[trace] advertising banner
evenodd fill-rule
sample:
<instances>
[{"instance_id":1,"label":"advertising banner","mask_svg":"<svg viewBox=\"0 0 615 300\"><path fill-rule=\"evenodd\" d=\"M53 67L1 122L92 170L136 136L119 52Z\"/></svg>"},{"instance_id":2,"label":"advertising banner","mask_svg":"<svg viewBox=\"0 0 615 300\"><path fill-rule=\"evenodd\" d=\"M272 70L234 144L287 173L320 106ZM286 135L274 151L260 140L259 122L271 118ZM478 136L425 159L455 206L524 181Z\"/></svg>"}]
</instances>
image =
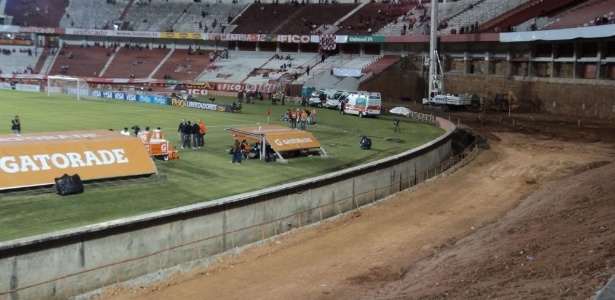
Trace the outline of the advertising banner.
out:
<instances>
[{"instance_id":1,"label":"advertising banner","mask_svg":"<svg viewBox=\"0 0 615 300\"><path fill-rule=\"evenodd\" d=\"M308 35L278 35L276 39L278 42L285 43L296 43L294 44L301 43L311 43L312 41L312 36ZM317 39L317 36L313 36L316 37Z\"/></svg>"},{"instance_id":2,"label":"advertising banner","mask_svg":"<svg viewBox=\"0 0 615 300\"><path fill-rule=\"evenodd\" d=\"M0 39L0 44L7 45L13 45L30 46L34 43L33 42L32 40L10 39L6 39L2 38L4 39Z\"/></svg>"},{"instance_id":3,"label":"advertising banner","mask_svg":"<svg viewBox=\"0 0 615 300\"><path fill-rule=\"evenodd\" d=\"M113 30L93 29L67 28L66 28L65 31L67 35L99 36L120 37L148 38L160 38L162 33L158 32L132 31Z\"/></svg>"},{"instance_id":4,"label":"advertising banner","mask_svg":"<svg viewBox=\"0 0 615 300\"><path fill-rule=\"evenodd\" d=\"M4 82L0 82L0 89L13 89L13 88L10 83Z\"/></svg>"},{"instance_id":5,"label":"advertising banner","mask_svg":"<svg viewBox=\"0 0 615 300\"><path fill-rule=\"evenodd\" d=\"M206 40L211 40L232 41L237 41L258 42L267 41L267 35L263 34L224 34L210 33L208 34L204 34L203 39ZM268 39L271 40L271 38Z\"/></svg>"},{"instance_id":6,"label":"advertising banner","mask_svg":"<svg viewBox=\"0 0 615 300\"><path fill-rule=\"evenodd\" d=\"M337 68L333 68L333 74L334 76L351 77L360 77L362 76L361 69L347 69Z\"/></svg>"},{"instance_id":7,"label":"advertising banner","mask_svg":"<svg viewBox=\"0 0 615 300\"><path fill-rule=\"evenodd\" d=\"M168 105L169 103L169 98L161 96L155 95L137 95L138 102L163 105Z\"/></svg>"},{"instance_id":8,"label":"advertising banner","mask_svg":"<svg viewBox=\"0 0 615 300\"><path fill-rule=\"evenodd\" d=\"M94 97L118 100L133 101L138 101L138 96L140 95L130 93L120 92L109 91L91 90L88 94Z\"/></svg>"},{"instance_id":9,"label":"advertising banner","mask_svg":"<svg viewBox=\"0 0 615 300\"><path fill-rule=\"evenodd\" d=\"M200 102L192 100L186 100L186 107L199 109L206 110L224 112L231 112L231 105L227 104L219 104L211 102Z\"/></svg>"},{"instance_id":10,"label":"advertising banner","mask_svg":"<svg viewBox=\"0 0 615 300\"><path fill-rule=\"evenodd\" d=\"M242 138L246 138L255 141L259 141L264 136L270 146L278 152L279 152L319 148L322 146L311 133L305 131L293 129L285 126L275 125L268 125L266 126L253 126L233 128L231 129L232 133L237 135Z\"/></svg>"},{"instance_id":11,"label":"advertising banner","mask_svg":"<svg viewBox=\"0 0 615 300\"><path fill-rule=\"evenodd\" d=\"M7 33L15 33L19 32L19 26L9 25L0 25L0 32Z\"/></svg>"},{"instance_id":12,"label":"advertising banner","mask_svg":"<svg viewBox=\"0 0 615 300\"><path fill-rule=\"evenodd\" d=\"M309 132L304 131L300 130L289 131L272 134L267 134L266 139L273 149L279 152L299 150L316 148L320 148L321 146L314 136Z\"/></svg>"},{"instance_id":13,"label":"advertising banner","mask_svg":"<svg viewBox=\"0 0 615 300\"><path fill-rule=\"evenodd\" d=\"M199 39L199 40L203 39L203 34L201 33L195 33L175 32L161 32L160 35L161 38L180 39Z\"/></svg>"},{"instance_id":14,"label":"advertising banner","mask_svg":"<svg viewBox=\"0 0 615 300\"><path fill-rule=\"evenodd\" d=\"M40 92L41 90L40 86L39 85L21 84L15 84L15 90L22 91Z\"/></svg>"},{"instance_id":15,"label":"advertising banner","mask_svg":"<svg viewBox=\"0 0 615 300\"><path fill-rule=\"evenodd\" d=\"M60 35L65 33L65 29L63 28L40 27L39 27L17 27L19 28L19 32L24 33L48 34L51 35Z\"/></svg>"},{"instance_id":16,"label":"advertising banner","mask_svg":"<svg viewBox=\"0 0 615 300\"><path fill-rule=\"evenodd\" d=\"M20 136L12 135L0 135L0 190L55 184L54 179L66 174L72 175L77 174L84 180L89 180L130 176L151 174L156 173L156 168L151 158L140 140L133 137L123 135L118 132L102 130L92 131L55 132L24 134Z\"/></svg>"},{"instance_id":17,"label":"advertising banner","mask_svg":"<svg viewBox=\"0 0 615 300\"><path fill-rule=\"evenodd\" d=\"M385 36L348 36L348 40L347 38L348 43L384 43L385 41Z\"/></svg>"}]
</instances>

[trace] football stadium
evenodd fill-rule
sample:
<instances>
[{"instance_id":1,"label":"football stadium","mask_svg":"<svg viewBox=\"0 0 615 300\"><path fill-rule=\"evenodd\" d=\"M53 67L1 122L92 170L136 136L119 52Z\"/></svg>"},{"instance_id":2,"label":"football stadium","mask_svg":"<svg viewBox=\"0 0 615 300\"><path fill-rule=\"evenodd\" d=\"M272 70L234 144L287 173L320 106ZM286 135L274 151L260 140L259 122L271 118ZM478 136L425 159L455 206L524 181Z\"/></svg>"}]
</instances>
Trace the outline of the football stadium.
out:
<instances>
[{"instance_id":1,"label":"football stadium","mask_svg":"<svg viewBox=\"0 0 615 300\"><path fill-rule=\"evenodd\" d=\"M361 1L45 0L0 0L0 114L6 127L0 133L0 299L284 299L449 299L520 298L611 299L615 297L612 193L615 104L615 32L613 0L431 0Z\"/></svg>"}]
</instances>

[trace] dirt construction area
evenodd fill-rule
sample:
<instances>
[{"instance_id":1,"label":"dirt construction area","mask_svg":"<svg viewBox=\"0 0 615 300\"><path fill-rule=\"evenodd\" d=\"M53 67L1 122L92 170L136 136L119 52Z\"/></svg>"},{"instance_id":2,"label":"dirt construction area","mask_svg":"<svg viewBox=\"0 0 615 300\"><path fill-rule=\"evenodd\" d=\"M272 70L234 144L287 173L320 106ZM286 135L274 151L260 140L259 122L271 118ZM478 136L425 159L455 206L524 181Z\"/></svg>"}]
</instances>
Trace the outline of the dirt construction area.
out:
<instances>
[{"instance_id":1,"label":"dirt construction area","mask_svg":"<svg viewBox=\"0 0 615 300\"><path fill-rule=\"evenodd\" d=\"M537 114L488 114L481 123L475 113L461 112L442 115L488 137L490 146L467 165L453 173L402 192L375 205L318 225L294 230L261 246L250 248L239 254L224 256L213 264L146 286L110 286L104 292L100 299L404 299L590 299L615 273L615 163L615 123L571 119Z\"/></svg>"}]
</instances>

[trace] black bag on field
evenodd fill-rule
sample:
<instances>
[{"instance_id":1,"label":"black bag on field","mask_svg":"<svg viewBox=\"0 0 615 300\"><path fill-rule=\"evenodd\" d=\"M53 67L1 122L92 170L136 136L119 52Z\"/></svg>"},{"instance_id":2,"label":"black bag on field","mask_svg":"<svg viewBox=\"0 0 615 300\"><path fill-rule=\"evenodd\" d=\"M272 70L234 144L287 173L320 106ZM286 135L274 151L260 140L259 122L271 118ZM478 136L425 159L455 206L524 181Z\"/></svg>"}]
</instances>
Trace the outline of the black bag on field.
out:
<instances>
[{"instance_id":1,"label":"black bag on field","mask_svg":"<svg viewBox=\"0 0 615 300\"><path fill-rule=\"evenodd\" d=\"M68 195L82 193L84 192L84 187L79 175L77 174L71 176L67 174L65 174L59 178L55 178L55 185L57 194L62 195Z\"/></svg>"},{"instance_id":2,"label":"black bag on field","mask_svg":"<svg viewBox=\"0 0 615 300\"><path fill-rule=\"evenodd\" d=\"M361 140L360 143L360 148L366 150L367 150L371 149L372 143L371 139L367 137L364 136Z\"/></svg>"}]
</instances>

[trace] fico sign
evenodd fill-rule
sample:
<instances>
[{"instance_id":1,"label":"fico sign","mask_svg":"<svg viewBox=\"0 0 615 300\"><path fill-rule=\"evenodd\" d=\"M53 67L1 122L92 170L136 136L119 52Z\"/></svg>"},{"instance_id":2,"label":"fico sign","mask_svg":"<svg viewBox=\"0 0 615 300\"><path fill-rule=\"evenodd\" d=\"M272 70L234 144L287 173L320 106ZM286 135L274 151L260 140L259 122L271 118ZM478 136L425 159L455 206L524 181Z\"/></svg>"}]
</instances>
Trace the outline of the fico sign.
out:
<instances>
[{"instance_id":1,"label":"fico sign","mask_svg":"<svg viewBox=\"0 0 615 300\"><path fill-rule=\"evenodd\" d=\"M223 91L239 91L245 88L245 84L237 83L218 83L216 86L216 90Z\"/></svg>"}]
</instances>

